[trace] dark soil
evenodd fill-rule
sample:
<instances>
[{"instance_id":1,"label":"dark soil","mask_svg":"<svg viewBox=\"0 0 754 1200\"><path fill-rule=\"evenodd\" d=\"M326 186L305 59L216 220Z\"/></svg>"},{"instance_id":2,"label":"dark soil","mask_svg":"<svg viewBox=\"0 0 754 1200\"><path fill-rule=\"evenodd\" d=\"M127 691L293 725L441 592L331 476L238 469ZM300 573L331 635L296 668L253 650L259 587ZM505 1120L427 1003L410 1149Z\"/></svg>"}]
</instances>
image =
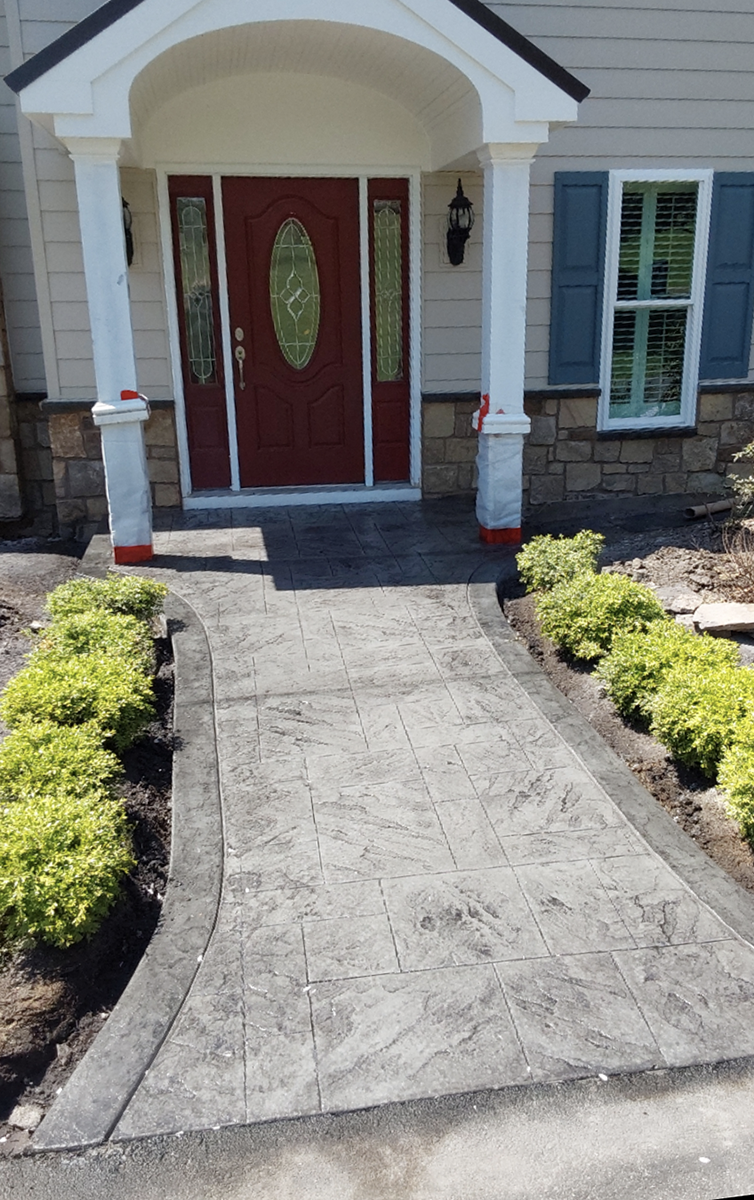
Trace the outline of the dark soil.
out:
<instances>
[{"instance_id":1,"label":"dark soil","mask_svg":"<svg viewBox=\"0 0 754 1200\"><path fill-rule=\"evenodd\" d=\"M589 670L567 659L540 632L532 597L524 596L521 587L512 581L502 586L503 607L510 624L555 685L560 689L609 744L623 758L643 785L705 852L747 890L754 892L754 849L742 838L735 823L726 816L721 796L702 773L679 765L646 731L624 721ZM726 550L728 539L721 528L710 524L660 534L650 532L612 543L603 554L602 563L649 585L661 588L682 584L684 591L696 593L701 601L728 600L754 602L754 587L748 573L747 554L730 555ZM751 663L754 649L750 638L740 637L742 661Z\"/></svg>"},{"instance_id":2,"label":"dark soil","mask_svg":"<svg viewBox=\"0 0 754 1200\"><path fill-rule=\"evenodd\" d=\"M95 1037L126 986L158 923L168 873L170 838L170 796L172 769L172 728L173 672L169 641L157 639L158 670L155 682L157 718L140 741L123 756L125 775L119 787L132 828L137 865L126 880L120 898L96 935L65 952L41 946L18 952L0 965L0 1153L19 1153L28 1144L30 1133L10 1127L7 1120L17 1103L45 1112ZM33 621L45 621L44 594L76 572L76 558L65 554L42 555L37 546L15 552L0 544L0 687L23 665L29 642L22 632Z\"/></svg>"}]
</instances>

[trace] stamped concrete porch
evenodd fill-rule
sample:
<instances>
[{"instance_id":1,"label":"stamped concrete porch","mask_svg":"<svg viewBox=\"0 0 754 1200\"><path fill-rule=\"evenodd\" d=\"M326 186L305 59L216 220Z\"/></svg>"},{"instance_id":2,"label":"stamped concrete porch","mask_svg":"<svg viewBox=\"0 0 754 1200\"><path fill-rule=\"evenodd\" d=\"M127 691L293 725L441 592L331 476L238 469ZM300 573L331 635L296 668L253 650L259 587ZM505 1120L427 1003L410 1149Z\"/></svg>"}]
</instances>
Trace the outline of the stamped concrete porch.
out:
<instances>
[{"instance_id":1,"label":"stamped concrete porch","mask_svg":"<svg viewBox=\"0 0 754 1200\"><path fill-rule=\"evenodd\" d=\"M721 881L692 846L689 875L702 881L693 891L649 844L683 865L685 848L670 844L678 831L628 796L627 773L551 692L496 612L492 582L511 555L479 548L471 508L458 503L183 515L156 536L155 574L192 605L207 629L212 654L225 840L224 890L213 935L181 1012L114 1131L115 1139L342 1110L466 1091L719 1060L754 1054L754 951L706 904Z\"/></svg>"}]
</instances>

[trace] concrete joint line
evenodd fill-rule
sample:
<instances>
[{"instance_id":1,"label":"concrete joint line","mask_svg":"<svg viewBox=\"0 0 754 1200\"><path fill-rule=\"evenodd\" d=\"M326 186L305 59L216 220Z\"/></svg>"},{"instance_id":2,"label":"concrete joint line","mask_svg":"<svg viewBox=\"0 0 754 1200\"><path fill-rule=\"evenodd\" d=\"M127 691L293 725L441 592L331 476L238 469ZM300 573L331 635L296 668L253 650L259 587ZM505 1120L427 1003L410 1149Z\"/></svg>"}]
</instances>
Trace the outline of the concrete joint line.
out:
<instances>
[{"instance_id":1,"label":"concrete joint line","mask_svg":"<svg viewBox=\"0 0 754 1200\"><path fill-rule=\"evenodd\" d=\"M739 885L686 835L583 716L550 681L515 635L503 614L495 585L492 581L494 564L483 564L473 575L468 586L469 603L479 625L499 657L545 717L556 727L558 733L644 841L675 873L688 888L747 944L754 945L754 898Z\"/></svg>"},{"instance_id":2,"label":"concrete joint line","mask_svg":"<svg viewBox=\"0 0 754 1200\"><path fill-rule=\"evenodd\" d=\"M176 748L173 761L172 840L168 887L158 927L128 986L104 1026L39 1127L32 1145L39 1151L80 1149L101 1144L111 1135L162 1046L188 994L215 927L222 884L224 848L214 717L211 654L206 634L197 613L184 601L171 593L165 606L175 659L175 718ZM110 559L109 538L96 534L81 562L82 574L104 576Z\"/></svg>"}]
</instances>

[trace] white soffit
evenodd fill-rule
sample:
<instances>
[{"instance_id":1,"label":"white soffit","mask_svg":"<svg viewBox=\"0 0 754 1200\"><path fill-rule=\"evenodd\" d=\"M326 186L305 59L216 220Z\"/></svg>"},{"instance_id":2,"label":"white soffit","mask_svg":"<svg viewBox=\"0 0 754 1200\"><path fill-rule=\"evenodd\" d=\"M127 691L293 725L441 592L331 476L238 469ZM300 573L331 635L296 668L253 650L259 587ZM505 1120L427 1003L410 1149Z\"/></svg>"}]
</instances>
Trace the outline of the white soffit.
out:
<instances>
[{"instance_id":1,"label":"white soffit","mask_svg":"<svg viewBox=\"0 0 754 1200\"><path fill-rule=\"evenodd\" d=\"M482 142L545 141L549 122L569 122L577 119L577 101L453 4L430 0L264 0L195 0L144 0L27 85L20 91L21 107L63 139L83 137L131 138L132 126L129 99L135 80L160 56L193 39L228 29L242 54L254 58L254 29L277 24L283 37L265 34L270 49L280 56L293 55L312 74L311 54L318 63L317 70L347 78L355 69L344 48L348 43L364 71L375 36L383 35L377 61L384 91L386 68L402 93L390 92L419 116L423 106L429 125L441 107L441 96L433 93L428 78L430 61L438 58L449 66L447 83L461 105L459 74L478 95L482 113ZM309 42L295 36L291 22L304 22L322 31ZM213 51L216 61L229 53L220 37ZM330 38L342 46L339 57L331 53L327 44ZM419 61L418 47L429 53L429 58ZM145 103L136 90L135 105ZM282 43L292 41L290 52ZM391 48L386 60L387 37Z\"/></svg>"}]
</instances>

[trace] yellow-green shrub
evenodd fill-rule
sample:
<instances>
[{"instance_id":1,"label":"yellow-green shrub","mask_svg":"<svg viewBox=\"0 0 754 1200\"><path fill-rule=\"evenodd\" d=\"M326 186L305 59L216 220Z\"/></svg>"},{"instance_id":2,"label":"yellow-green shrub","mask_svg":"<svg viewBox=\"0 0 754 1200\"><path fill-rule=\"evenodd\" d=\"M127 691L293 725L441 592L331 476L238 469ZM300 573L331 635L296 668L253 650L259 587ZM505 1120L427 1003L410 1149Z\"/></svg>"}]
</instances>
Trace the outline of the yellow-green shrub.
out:
<instances>
[{"instance_id":1,"label":"yellow-green shrub","mask_svg":"<svg viewBox=\"0 0 754 1200\"><path fill-rule=\"evenodd\" d=\"M548 590L581 574L595 572L598 558L604 542L604 536L591 530L581 530L573 537L542 535L532 538L515 557L521 579L527 592Z\"/></svg>"},{"instance_id":2,"label":"yellow-green shrub","mask_svg":"<svg viewBox=\"0 0 754 1200\"><path fill-rule=\"evenodd\" d=\"M653 621L666 619L662 607L651 590L620 574L582 574L539 595L534 603L544 634L573 657L587 661L593 661L608 652L616 634L646 629Z\"/></svg>"},{"instance_id":3,"label":"yellow-green shrub","mask_svg":"<svg viewBox=\"0 0 754 1200\"><path fill-rule=\"evenodd\" d=\"M651 731L670 751L675 758L689 766L697 766L712 778L724 753L735 741L737 728L744 719L754 715L754 672L741 667L721 666L703 671L693 662L684 662L667 672L660 688L651 704Z\"/></svg>"},{"instance_id":4,"label":"yellow-green shrub","mask_svg":"<svg viewBox=\"0 0 754 1200\"><path fill-rule=\"evenodd\" d=\"M683 664L701 671L713 671L719 667L737 666L738 650L734 643L706 635L698 636L672 620L656 620L643 631L616 634L609 653L597 665L595 675L605 682L607 693L621 714L628 717L648 719L651 702L668 671Z\"/></svg>"},{"instance_id":5,"label":"yellow-green shrub","mask_svg":"<svg viewBox=\"0 0 754 1200\"><path fill-rule=\"evenodd\" d=\"M0 933L8 944L31 938L64 949L94 932L115 901L124 875L134 864L129 834L123 807L119 802L61 793L57 793L0 804Z\"/></svg>"},{"instance_id":6,"label":"yellow-green shrub","mask_svg":"<svg viewBox=\"0 0 754 1200\"><path fill-rule=\"evenodd\" d=\"M16 728L0 745L0 795L6 799L32 799L58 793L85 795L102 800L111 798L113 783L123 771L118 757L102 746L102 732L97 725L62 726L49 720L37 723L25 722Z\"/></svg>"},{"instance_id":7,"label":"yellow-green shrub","mask_svg":"<svg viewBox=\"0 0 754 1200\"><path fill-rule=\"evenodd\" d=\"M58 657L95 653L123 658L146 674L153 674L155 663L154 642L145 621L132 615L119 613L103 609L95 609L56 618L39 639L32 661L36 661L50 651Z\"/></svg>"},{"instance_id":8,"label":"yellow-green shrub","mask_svg":"<svg viewBox=\"0 0 754 1200\"><path fill-rule=\"evenodd\" d=\"M47 598L47 609L54 618L66 617L96 609L104 609L149 620L159 611L168 590L164 584L145 578L112 573L102 580L81 576L59 586Z\"/></svg>"},{"instance_id":9,"label":"yellow-green shrub","mask_svg":"<svg viewBox=\"0 0 754 1200\"><path fill-rule=\"evenodd\" d=\"M736 728L734 741L724 753L720 761L718 776L718 783L724 794L725 806L728 813L738 824L743 836L754 840L754 718L749 718L742 721Z\"/></svg>"},{"instance_id":10,"label":"yellow-green shrub","mask_svg":"<svg viewBox=\"0 0 754 1200\"><path fill-rule=\"evenodd\" d=\"M97 724L104 738L111 739L117 751L129 746L154 716L152 682L142 671L120 658L98 653L64 656L50 651L33 659L6 687L0 699L0 715L12 729L29 722L51 721L63 725Z\"/></svg>"}]
</instances>

